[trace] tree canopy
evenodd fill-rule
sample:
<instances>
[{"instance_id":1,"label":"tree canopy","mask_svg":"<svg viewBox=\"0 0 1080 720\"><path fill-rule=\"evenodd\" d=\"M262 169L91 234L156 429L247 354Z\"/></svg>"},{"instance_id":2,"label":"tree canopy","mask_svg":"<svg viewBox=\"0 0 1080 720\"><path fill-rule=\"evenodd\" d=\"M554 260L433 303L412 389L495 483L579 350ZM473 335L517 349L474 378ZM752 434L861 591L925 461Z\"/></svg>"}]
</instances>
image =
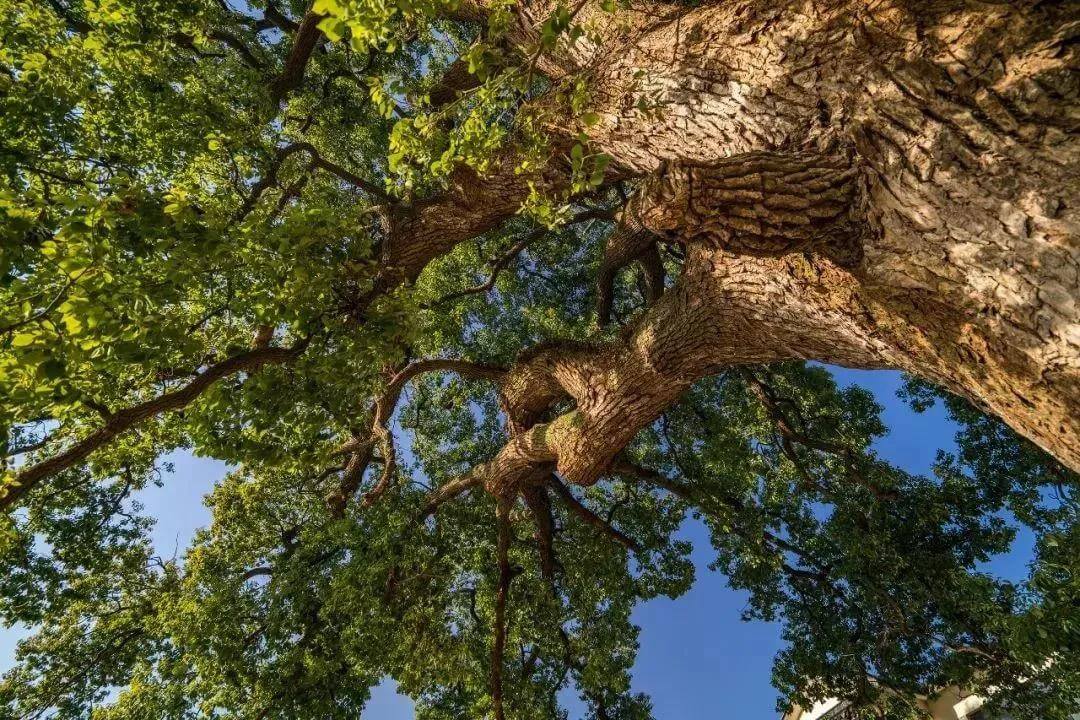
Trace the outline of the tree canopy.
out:
<instances>
[{"instance_id":1,"label":"tree canopy","mask_svg":"<svg viewBox=\"0 0 1080 720\"><path fill-rule=\"evenodd\" d=\"M878 457L871 445L887 431L872 395L837 385L823 365L735 349L732 363L686 354L678 367L700 368L666 387L653 379L674 327L669 314L691 251L684 238L641 225L647 174L592 139L601 119L590 67L554 70L565 48L621 31L632 4L614 0L542 3L454 0L0 0L0 533L0 616L35 628L0 684L0 716L15 718L357 718L380 679L392 676L423 718L558 719L560 692L572 688L597 720L652 718L649 699L629 688L638 635L630 613L643 599L684 594L695 576L679 527L691 515L707 524L716 556L712 569L752 598L745 618L780 621L786 643L772 675L785 703L839 696L887 717L917 717L914 698L952 684L987 693L1017 718L1068 718L1080 702L1080 476L966 400L912 376L905 393L915 413L940 402L961 428L955 454L940 454L931 476L912 475ZM180 559L156 557L137 492L163 480L161 457L179 448L224 461L233 468L207 499L213 518ZM1025 582L997 579L980 568L1008 548L1021 526L1036 534L1036 553ZM852 250L832 215L827 248L810 236L793 254L818 252L843 267ZM638 394L602 422L582 408L628 390ZM843 195L851 174L824 164L809 176ZM669 111L645 92L632 111L647 119ZM536 31L531 44L520 40L522 22Z\"/></svg>"}]
</instances>

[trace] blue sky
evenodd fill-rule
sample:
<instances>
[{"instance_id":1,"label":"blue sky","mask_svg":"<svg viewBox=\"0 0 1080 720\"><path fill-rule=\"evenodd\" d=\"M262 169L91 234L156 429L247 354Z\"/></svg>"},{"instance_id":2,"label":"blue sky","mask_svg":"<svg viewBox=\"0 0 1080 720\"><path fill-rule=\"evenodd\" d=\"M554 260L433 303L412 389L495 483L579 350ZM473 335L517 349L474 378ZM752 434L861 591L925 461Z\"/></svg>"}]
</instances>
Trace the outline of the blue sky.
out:
<instances>
[{"instance_id":1,"label":"blue sky","mask_svg":"<svg viewBox=\"0 0 1080 720\"><path fill-rule=\"evenodd\" d=\"M701 526L689 522L682 532L694 543L699 578L689 593L675 600L659 599L643 604L635 613L635 622L642 627L640 653L634 672L634 687L652 696L657 720L681 720L693 718L737 718L741 720L764 720L778 717L774 710L776 695L770 684L771 659L780 647L779 625L738 621L746 602L745 594L728 588L722 575L710 572L705 565L712 559L707 535ZM880 455L911 472L928 472L939 449L951 449L954 430L940 406L918 416L895 396L902 380L898 372L834 370L840 384L857 383L872 391L885 409L884 419L891 432L876 445ZM225 472L224 464L179 453L172 457L176 469L161 488L150 487L140 495L147 512L158 520L152 536L159 553L168 557L182 553L196 528L208 523L208 515L202 497ZM410 701L396 694L390 682L378 688L364 715L365 720L406 720L412 717ZM1012 553L991 563L990 570L1010 578L1023 578L1031 550L1030 536L1020 536ZM14 647L22 631L0 628L0 672L13 664ZM577 717L573 704L570 718Z\"/></svg>"}]
</instances>

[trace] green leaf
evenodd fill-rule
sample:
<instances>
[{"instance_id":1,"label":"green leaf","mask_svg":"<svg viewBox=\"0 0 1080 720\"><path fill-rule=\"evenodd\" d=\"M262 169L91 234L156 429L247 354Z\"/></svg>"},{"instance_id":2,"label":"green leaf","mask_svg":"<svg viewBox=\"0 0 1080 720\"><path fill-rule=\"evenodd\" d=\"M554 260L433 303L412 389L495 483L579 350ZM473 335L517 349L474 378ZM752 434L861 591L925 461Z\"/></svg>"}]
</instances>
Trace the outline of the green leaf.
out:
<instances>
[{"instance_id":1,"label":"green leaf","mask_svg":"<svg viewBox=\"0 0 1080 720\"><path fill-rule=\"evenodd\" d=\"M340 41L348 31L348 26L345 22L338 18L333 16L329 16L322 19L317 26L326 36L332 42Z\"/></svg>"}]
</instances>

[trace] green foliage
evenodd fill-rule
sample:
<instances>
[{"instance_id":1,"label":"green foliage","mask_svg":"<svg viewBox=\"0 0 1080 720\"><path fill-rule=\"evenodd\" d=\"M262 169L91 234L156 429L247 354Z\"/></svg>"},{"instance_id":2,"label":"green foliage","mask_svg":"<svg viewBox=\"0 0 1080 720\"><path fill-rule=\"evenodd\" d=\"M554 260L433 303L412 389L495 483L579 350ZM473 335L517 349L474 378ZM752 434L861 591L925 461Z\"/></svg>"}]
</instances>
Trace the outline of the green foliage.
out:
<instances>
[{"instance_id":1,"label":"green foliage","mask_svg":"<svg viewBox=\"0 0 1080 720\"><path fill-rule=\"evenodd\" d=\"M533 74L538 59L591 32L563 3L542 21L541 43L522 58L506 50L512 3L492 3L485 29L445 15L461 9L444 0L317 0L321 41L299 85L276 103L272 88L291 54L290 30L256 27L264 1L237 12L214 0L0 0L0 466L9 484L18 469L88 436L122 410L176 391L210 367L243 356L264 328L276 348L305 347L293 362L228 375L177 412L154 415L32 491L0 530L0 618L35 629L0 684L0 716L142 720L146 718L358 718L373 685L390 676L415 700L420 719L477 718L492 712L489 679L497 589L495 503L485 492L468 493L417 523L427 492L490 458L508 438L491 385L438 374L414 379L394 416L394 432L408 441L385 497L367 507L353 502L339 518L326 510L343 472L337 448L364 424L371 399L408 357L451 357L509 365L525 347L551 340L596 341L592 289L611 222L567 223L582 209L606 218L620 198L607 181L609 159L581 136L568 149L549 146L544 128L556 119L579 132L600 125L585 77L544 80ZM943 400L962 428L955 456L941 456L933 477L911 476L876 457L871 443L885 432L878 407L862 390L840 390L823 369L792 365L705 380L637 439L629 452L670 487L614 475L579 493L581 502L640 545L633 554L553 501L555 579L541 573L534 517L521 505L513 513L504 687L509 718L564 718L557 697L569 687L597 718L645 720L653 711L629 683L638 641L631 611L644 599L684 594L695 578L682 523L705 521L716 549L715 569L752 594L747 616L782 621L788 645L776 660L775 680L789 701L836 695L906 714L909 695L954 682L985 690L1017 717L1061 718L1079 700L1077 478L991 419L950 397ZM433 260L413 285L387 286L379 272L390 221L407 217L466 173L490 174L508 159L532 187L521 216ZM224 460L234 468L206 500L214 518L179 559L156 558L137 493L164 478L162 456L178 448ZM981 562L1007 549L1021 525L1038 537L1030 578L1014 585L980 572ZM477 82L441 108L429 101L438 76L459 57ZM782 438L754 383L765 383L808 443ZM615 292L618 319L639 312L628 276ZM541 172L554 162L568 171L569 187L551 191ZM486 293L461 291L489 280L493 261L518 248ZM934 390L913 384L908 392L919 407L939 399ZM273 6L297 20L307 8L298 0ZM345 169L358 183L317 164L318 158ZM360 479L370 490L381 467Z\"/></svg>"},{"instance_id":2,"label":"green foliage","mask_svg":"<svg viewBox=\"0 0 1080 720\"><path fill-rule=\"evenodd\" d=\"M325 16L318 25L332 43L346 39L353 50L361 53L376 48L392 53L409 28L433 19L439 12L456 9L457 0L394 0L390 2L371 0L315 0L312 11Z\"/></svg>"}]
</instances>

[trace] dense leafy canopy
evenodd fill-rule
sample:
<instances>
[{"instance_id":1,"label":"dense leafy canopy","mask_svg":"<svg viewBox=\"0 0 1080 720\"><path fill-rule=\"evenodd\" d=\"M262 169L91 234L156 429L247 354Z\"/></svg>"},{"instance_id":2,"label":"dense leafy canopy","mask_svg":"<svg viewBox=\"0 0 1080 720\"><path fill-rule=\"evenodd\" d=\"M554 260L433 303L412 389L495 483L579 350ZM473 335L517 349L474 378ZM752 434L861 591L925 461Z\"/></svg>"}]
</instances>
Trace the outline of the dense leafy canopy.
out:
<instances>
[{"instance_id":1,"label":"dense leafy canopy","mask_svg":"<svg viewBox=\"0 0 1080 720\"><path fill-rule=\"evenodd\" d=\"M501 41L514 6L490 2L483 17L451 0L328 0L231 4L209 0L0 0L0 442L7 511L0 554L0 609L5 623L36 627L0 686L0 715L21 718L358 717L372 686L392 676L426 719L485 717L497 701L511 718L560 718L559 691L573 687L595 718L648 719L650 700L629 690L637 636L630 612L642 599L685 593L695 574L677 530L689 515L704 519L716 550L715 569L751 594L748 618L780 619L788 645L776 660L774 680L788 702L838 695L902 716L917 712L911 698L951 684L994 693L1019 718L1065 718L1080 702L1080 535L1076 477L990 417L913 380L907 394L917 410L940 400L961 427L956 455L941 455L932 477L910 475L877 457L870 445L885 432L878 405L862 389L839 389L824 368L797 364L730 370L700 383L635 440L611 473L589 489L565 487L555 476L514 502L474 489L432 507L432 498L505 444L504 416L486 368L510 366L525 347L557 341L593 341L619 330L597 330L594 287L607 233L630 184L581 138L550 140L545 128L590 126L583 78L540 78L535 57L591 31L562 4L544 21L541 46L521 55ZM532 188L518 218L475 233L394 284L382 272L395 223L508 162ZM163 478L160 457L178 447L226 461L234 468L207 499L214 516L181 560L156 558L136 493ZM339 449L373 422L372 403L411 359L470 360L412 376L357 476ZM1020 525L1038 537L1030 578L1019 585L984 574L981 563L1007 550ZM637 277L624 272L615 291L615 317L626 322L642 309ZM30 483L23 472L68 452L69 460ZM675 242L663 261L676 272L681 258Z\"/></svg>"}]
</instances>

